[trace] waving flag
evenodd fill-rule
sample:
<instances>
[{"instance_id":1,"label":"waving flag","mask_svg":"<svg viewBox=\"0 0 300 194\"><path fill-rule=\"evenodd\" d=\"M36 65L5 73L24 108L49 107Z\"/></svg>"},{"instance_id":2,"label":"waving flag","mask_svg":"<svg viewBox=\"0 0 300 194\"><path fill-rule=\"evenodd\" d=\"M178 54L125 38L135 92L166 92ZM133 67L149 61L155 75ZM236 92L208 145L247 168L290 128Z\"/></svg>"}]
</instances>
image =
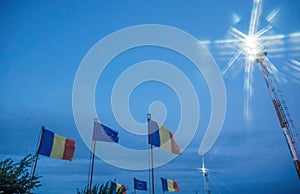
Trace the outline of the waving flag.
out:
<instances>
[{"instance_id":1,"label":"waving flag","mask_svg":"<svg viewBox=\"0 0 300 194\"><path fill-rule=\"evenodd\" d=\"M113 182L113 187L114 189L113 194L119 193L121 191L122 194L126 194L126 187L125 186L118 183Z\"/></svg>"},{"instance_id":2,"label":"waving flag","mask_svg":"<svg viewBox=\"0 0 300 194\"><path fill-rule=\"evenodd\" d=\"M165 150L169 152L171 152L175 154L181 154L180 149L175 140L173 135L168 129L154 121L149 119L148 124L148 129L149 133L148 138L148 143ZM151 133L152 131L152 135Z\"/></svg>"},{"instance_id":3,"label":"waving flag","mask_svg":"<svg viewBox=\"0 0 300 194\"><path fill-rule=\"evenodd\" d=\"M148 182L139 180L135 178L134 179L134 189L139 190L143 190L147 191L147 183Z\"/></svg>"},{"instance_id":4,"label":"waving flag","mask_svg":"<svg viewBox=\"0 0 300 194\"><path fill-rule=\"evenodd\" d=\"M38 150L38 154L44 155L49 157L54 158L62 159L72 161L73 155L74 157L75 147L75 141L71 139L64 137L58 135L46 129L43 129L39 148Z\"/></svg>"},{"instance_id":5,"label":"waving flag","mask_svg":"<svg viewBox=\"0 0 300 194\"><path fill-rule=\"evenodd\" d=\"M167 179L161 178L162 186L163 191L172 192L179 192L180 190L178 186L178 183L175 181Z\"/></svg>"},{"instance_id":6,"label":"waving flag","mask_svg":"<svg viewBox=\"0 0 300 194\"><path fill-rule=\"evenodd\" d=\"M95 141L99 141L112 142L118 143L119 138L118 136L118 132L113 131L113 130L106 126L95 121L94 124L93 140Z\"/></svg>"}]
</instances>

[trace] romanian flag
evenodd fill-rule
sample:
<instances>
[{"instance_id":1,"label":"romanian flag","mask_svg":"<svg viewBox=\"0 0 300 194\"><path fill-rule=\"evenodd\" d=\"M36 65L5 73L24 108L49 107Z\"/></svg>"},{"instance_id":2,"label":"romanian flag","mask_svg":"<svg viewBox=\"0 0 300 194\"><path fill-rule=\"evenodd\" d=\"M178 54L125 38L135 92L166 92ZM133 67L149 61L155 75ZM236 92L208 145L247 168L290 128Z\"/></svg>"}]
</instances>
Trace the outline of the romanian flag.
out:
<instances>
[{"instance_id":1,"label":"romanian flag","mask_svg":"<svg viewBox=\"0 0 300 194\"><path fill-rule=\"evenodd\" d=\"M149 119L148 124L149 135L148 136L148 143L165 150L169 152L171 152L175 154L181 154L180 149L175 140L173 135L168 129L154 121Z\"/></svg>"},{"instance_id":2,"label":"romanian flag","mask_svg":"<svg viewBox=\"0 0 300 194\"><path fill-rule=\"evenodd\" d=\"M42 129L42 134L40 143L38 151L38 154L44 155L49 157L54 158L62 159L72 161L73 155L74 157L75 147L75 141L71 139L57 135L51 131L44 129Z\"/></svg>"},{"instance_id":3,"label":"romanian flag","mask_svg":"<svg viewBox=\"0 0 300 194\"><path fill-rule=\"evenodd\" d=\"M98 141L113 142L118 143L119 138L118 136L118 132L116 132L108 127L104 125L99 123L96 121L94 121L94 125L93 138L94 141Z\"/></svg>"},{"instance_id":4,"label":"romanian flag","mask_svg":"<svg viewBox=\"0 0 300 194\"><path fill-rule=\"evenodd\" d=\"M118 183L113 182L113 187L114 189L113 194L119 194L117 193L126 194L126 187Z\"/></svg>"},{"instance_id":5,"label":"romanian flag","mask_svg":"<svg viewBox=\"0 0 300 194\"><path fill-rule=\"evenodd\" d=\"M180 190L178 186L178 183L175 181L167 179L161 178L162 186L163 191L172 192L179 192Z\"/></svg>"}]
</instances>

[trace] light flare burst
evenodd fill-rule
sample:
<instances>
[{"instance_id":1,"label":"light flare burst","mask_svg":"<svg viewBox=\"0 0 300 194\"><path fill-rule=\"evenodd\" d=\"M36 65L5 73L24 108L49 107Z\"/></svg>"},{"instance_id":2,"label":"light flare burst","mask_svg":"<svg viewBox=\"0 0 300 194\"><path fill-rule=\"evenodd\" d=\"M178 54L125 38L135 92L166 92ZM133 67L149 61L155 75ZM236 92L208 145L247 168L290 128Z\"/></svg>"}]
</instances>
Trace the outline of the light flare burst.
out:
<instances>
[{"instance_id":1,"label":"light flare burst","mask_svg":"<svg viewBox=\"0 0 300 194\"><path fill-rule=\"evenodd\" d=\"M228 31L229 39L214 41L218 47L227 51L222 51L221 56L232 56L222 71L224 75L234 69L240 70L244 69L244 90L245 94L244 103L244 115L247 120L251 120L251 109L250 105L254 90L252 85L253 81L253 76L256 66L259 67L256 63L263 57L269 68L271 73L274 75L274 79L280 82L286 82L286 75L278 71L278 70L265 56L269 52L271 57L283 57L283 52L290 50L293 51L290 55L293 56L297 56L300 49L296 44L300 39L300 33L293 33L289 35L279 34L275 34L272 31L273 27L272 23L276 18L277 14L279 13L279 9L274 10L264 19L267 21L267 25L263 28L259 29L262 12L262 0L254 0L253 3L248 32L244 33L235 27L232 26ZM283 70L290 72L291 69L295 69L295 60L289 61L289 67L284 68ZM300 74L300 68L297 72L292 74L294 80L300 83L300 79L295 76ZM284 46L285 41L292 45L290 48L286 49ZM239 66L241 67L234 68L234 66ZM235 14L234 17L238 17ZM293 52L297 53L296 55Z\"/></svg>"},{"instance_id":2,"label":"light flare burst","mask_svg":"<svg viewBox=\"0 0 300 194\"><path fill-rule=\"evenodd\" d=\"M209 45L213 44L220 49L220 60L227 60L228 62L222 71L224 75L230 72L236 73L239 71L244 70L244 89L245 93L244 102L244 115L246 120L251 120L250 100L253 95L253 75L256 67L260 68L262 72L268 89L272 99L273 105L285 136L299 179L300 177L300 152L299 154L300 142L299 134L295 129L293 121L290 117L289 111L280 91L277 88L277 83L282 83L287 82L286 78L290 77L294 81L300 84L300 61L294 58L300 56L300 32L286 34L275 34L273 28L273 23L279 11L279 8L274 10L266 17L267 25L259 30L260 21L262 10L262 0L254 0L253 3L248 33L244 33L237 28L233 26L229 29L228 34L229 38L224 40L206 41ZM277 69L268 58L269 57L273 59L278 58L282 58L285 64L281 66L281 70L286 72L288 74L284 74ZM235 14L233 21L239 21L239 17ZM203 167L200 169L204 174L208 171ZM229 56L231 58L225 58Z\"/></svg>"}]
</instances>

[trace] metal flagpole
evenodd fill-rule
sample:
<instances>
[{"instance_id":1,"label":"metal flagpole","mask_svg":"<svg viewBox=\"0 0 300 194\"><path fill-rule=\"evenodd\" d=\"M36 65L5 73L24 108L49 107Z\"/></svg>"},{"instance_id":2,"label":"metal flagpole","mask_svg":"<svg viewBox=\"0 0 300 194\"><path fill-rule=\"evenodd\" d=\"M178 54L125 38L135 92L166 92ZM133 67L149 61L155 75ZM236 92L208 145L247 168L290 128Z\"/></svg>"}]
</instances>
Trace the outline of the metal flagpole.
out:
<instances>
[{"instance_id":1,"label":"metal flagpole","mask_svg":"<svg viewBox=\"0 0 300 194\"><path fill-rule=\"evenodd\" d=\"M149 167L148 172L148 176L149 184L151 180L150 181L151 177L150 179L151 174L150 176L151 173L150 170L151 172L150 167L150 156L151 158L150 153L149 151L148 156ZM149 186L149 191L148 189L149 193L150 194L151 194L151 192L150 185Z\"/></svg>"},{"instance_id":2,"label":"metal flagpole","mask_svg":"<svg viewBox=\"0 0 300 194\"><path fill-rule=\"evenodd\" d=\"M162 190L163 194L165 194L164 188L162 184ZM161 179L162 181L162 176Z\"/></svg>"},{"instance_id":3,"label":"metal flagpole","mask_svg":"<svg viewBox=\"0 0 300 194\"><path fill-rule=\"evenodd\" d=\"M96 135L96 131L98 130L95 130L95 126L94 127L93 132L93 142L92 157L92 163L90 173L89 186L89 190L91 193L92 187L92 180L93 176L94 162L95 153L96 145L96 140L95 142L94 138ZM94 125L99 124L98 123L98 119L96 119L98 118L94 119Z\"/></svg>"},{"instance_id":4,"label":"metal flagpole","mask_svg":"<svg viewBox=\"0 0 300 194\"><path fill-rule=\"evenodd\" d=\"M148 156L149 167L148 172L148 179L150 184L151 179L151 174L150 165L151 165L150 162L151 164L150 159L151 161L150 157L151 159L150 153L149 151ZM150 185L149 186L149 191L148 189L149 192L147 193L151 194L151 192Z\"/></svg>"},{"instance_id":5,"label":"metal flagpole","mask_svg":"<svg viewBox=\"0 0 300 194\"><path fill-rule=\"evenodd\" d=\"M153 158L153 153L152 138L152 123L151 114L148 114L148 119L150 123L149 124L150 132L149 130L150 136L150 144L151 160L151 164L152 180L152 191L151 189L152 192L150 193L154 194L154 173Z\"/></svg>"},{"instance_id":6,"label":"metal flagpole","mask_svg":"<svg viewBox=\"0 0 300 194\"><path fill-rule=\"evenodd\" d=\"M43 132L45 128L45 126L41 126L41 131L40 133L38 143L39 141L38 146L38 148L37 148L35 161L34 166L32 173L32 174L28 190L28 194L30 194L30 193L32 186L32 181L33 181L36 168L39 154L40 147L41 141L42 138L41 138L43 134Z\"/></svg>"},{"instance_id":7,"label":"metal flagpole","mask_svg":"<svg viewBox=\"0 0 300 194\"><path fill-rule=\"evenodd\" d=\"M136 194L135 181L135 176L133 180L134 180L134 194Z\"/></svg>"}]
</instances>

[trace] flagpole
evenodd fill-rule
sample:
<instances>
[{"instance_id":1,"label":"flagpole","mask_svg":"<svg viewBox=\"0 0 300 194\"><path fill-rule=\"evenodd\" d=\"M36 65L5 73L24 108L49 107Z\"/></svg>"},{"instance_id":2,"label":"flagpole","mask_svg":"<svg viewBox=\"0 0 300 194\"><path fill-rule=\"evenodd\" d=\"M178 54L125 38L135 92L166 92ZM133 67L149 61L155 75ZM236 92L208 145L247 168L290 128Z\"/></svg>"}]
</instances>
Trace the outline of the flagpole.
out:
<instances>
[{"instance_id":1,"label":"flagpole","mask_svg":"<svg viewBox=\"0 0 300 194\"><path fill-rule=\"evenodd\" d=\"M135 176L133 180L134 180L134 194L136 194L135 181Z\"/></svg>"},{"instance_id":2,"label":"flagpole","mask_svg":"<svg viewBox=\"0 0 300 194\"><path fill-rule=\"evenodd\" d=\"M151 155L150 157L150 152L148 152L148 161L149 165L148 174L148 178L149 184L151 182L151 176L150 163L150 159ZM148 189L149 192L147 193L151 194L151 186L149 185L149 191Z\"/></svg>"},{"instance_id":3,"label":"flagpole","mask_svg":"<svg viewBox=\"0 0 300 194\"><path fill-rule=\"evenodd\" d=\"M43 134L43 132L45 128L45 126L41 126L41 129L38 142L38 147L36 152L36 156L34 166L32 173L32 174L28 190L28 194L30 194L31 189L32 185L32 181L33 181L36 168L38 160L39 153L41 141L42 138L41 138Z\"/></svg>"},{"instance_id":4,"label":"flagpole","mask_svg":"<svg viewBox=\"0 0 300 194\"><path fill-rule=\"evenodd\" d=\"M91 193L92 189L92 185L93 173L94 165L94 161L95 153L94 155L96 147L96 142L93 138L95 137L96 133L95 135L94 132L95 134L97 130L93 130L93 137L92 139L93 139L93 143L92 156L92 163L90 173L89 186L89 190ZM98 124L98 120L96 117L94 120L94 126L97 121Z\"/></svg>"},{"instance_id":5,"label":"flagpole","mask_svg":"<svg viewBox=\"0 0 300 194\"><path fill-rule=\"evenodd\" d=\"M149 126L150 130L150 144L151 160L151 164L152 180L152 194L154 194L154 173L153 158L153 153L152 138L152 123L151 114L148 114L148 118L150 121L150 128Z\"/></svg>"},{"instance_id":6,"label":"flagpole","mask_svg":"<svg viewBox=\"0 0 300 194\"><path fill-rule=\"evenodd\" d=\"M165 194L164 187L163 186L163 182L162 185L162 190L163 194ZM162 179L163 179L161 176L161 181L162 183Z\"/></svg>"}]
</instances>

